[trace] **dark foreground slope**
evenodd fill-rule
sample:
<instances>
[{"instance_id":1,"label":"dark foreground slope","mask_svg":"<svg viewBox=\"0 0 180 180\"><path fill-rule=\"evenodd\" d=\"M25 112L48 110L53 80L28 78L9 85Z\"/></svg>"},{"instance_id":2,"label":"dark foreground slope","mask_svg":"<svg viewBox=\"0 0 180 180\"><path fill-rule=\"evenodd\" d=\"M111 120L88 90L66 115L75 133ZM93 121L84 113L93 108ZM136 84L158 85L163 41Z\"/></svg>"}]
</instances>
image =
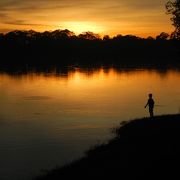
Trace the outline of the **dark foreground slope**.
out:
<instances>
[{"instance_id":1,"label":"dark foreground slope","mask_svg":"<svg viewBox=\"0 0 180 180\"><path fill-rule=\"evenodd\" d=\"M112 178L121 179L161 179L165 178L174 179L180 179L176 176L180 176L180 115L171 115L167 116L161 116L150 119L146 118L132 121L125 124L116 130L117 134L116 138L112 139L108 144L95 147L94 149L87 152L87 156L72 164L68 166L58 169L54 170L50 172L45 176L36 178L42 180L67 179L69 178L74 179L101 179L105 178L114 179Z\"/></svg>"}]
</instances>

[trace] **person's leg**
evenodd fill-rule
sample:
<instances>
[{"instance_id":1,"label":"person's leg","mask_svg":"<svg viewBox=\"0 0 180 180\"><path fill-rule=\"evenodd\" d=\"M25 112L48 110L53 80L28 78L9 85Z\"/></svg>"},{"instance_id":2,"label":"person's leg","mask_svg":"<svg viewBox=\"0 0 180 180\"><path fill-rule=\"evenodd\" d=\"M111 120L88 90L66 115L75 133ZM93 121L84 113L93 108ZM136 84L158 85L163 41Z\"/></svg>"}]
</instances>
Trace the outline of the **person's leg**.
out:
<instances>
[{"instance_id":1,"label":"person's leg","mask_svg":"<svg viewBox=\"0 0 180 180\"><path fill-rule=\"evenodd\" d=\"M154 116L153 109L149 109L150 117L153 117Z\"/></svg>"}]
</instances>

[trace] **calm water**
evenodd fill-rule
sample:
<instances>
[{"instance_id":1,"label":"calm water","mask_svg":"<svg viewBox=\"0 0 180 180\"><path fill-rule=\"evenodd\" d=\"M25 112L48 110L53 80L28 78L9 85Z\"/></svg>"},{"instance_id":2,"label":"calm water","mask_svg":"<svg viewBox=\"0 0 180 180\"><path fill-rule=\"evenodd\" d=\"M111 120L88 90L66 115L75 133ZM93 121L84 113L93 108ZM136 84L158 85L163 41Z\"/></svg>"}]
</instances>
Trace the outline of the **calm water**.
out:
<instances>
[{"instance_id":1,"label":"calm water","mask_svg":"<svg viewBox=\"0 0 180 180\"><path fill-rule=\"evenodd\" d=\"M147 93L152 92L156 103L155 114L165 114L178 113L180 110L180 72L176 71L161 72L141 70L131 71L118 71L111 69L107 70L101 69L93 71L84 71L78 69L65 73L31 73L24 75L8 75L4 73L0 73L0 171L0 179L5 180L19 180L31 178L45 169L49 169L66 164L82 156L87 149L93 145L108 140L112 136L110 129L118 125L122 121L147 116L148 112L144 108L147 98Z\"/></svg>"}]
</instances>

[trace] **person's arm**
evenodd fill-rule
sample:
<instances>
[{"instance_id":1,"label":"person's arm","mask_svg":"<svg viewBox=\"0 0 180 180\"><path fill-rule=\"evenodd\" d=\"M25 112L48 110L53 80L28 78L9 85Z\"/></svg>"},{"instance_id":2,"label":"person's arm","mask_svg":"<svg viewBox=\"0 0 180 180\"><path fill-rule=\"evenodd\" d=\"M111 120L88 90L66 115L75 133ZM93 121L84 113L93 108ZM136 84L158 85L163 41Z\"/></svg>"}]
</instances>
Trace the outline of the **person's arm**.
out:
<instances>
[{"instance_id":1,"label":"person's arm","mask_svg":"<svg viewBox=\"0 0 180 180\"><path fill-rule=\"evenodd\" d=\"M145 106L145 108L148 106L149 102L149 100Z\"/></svg>"}]
</instances>

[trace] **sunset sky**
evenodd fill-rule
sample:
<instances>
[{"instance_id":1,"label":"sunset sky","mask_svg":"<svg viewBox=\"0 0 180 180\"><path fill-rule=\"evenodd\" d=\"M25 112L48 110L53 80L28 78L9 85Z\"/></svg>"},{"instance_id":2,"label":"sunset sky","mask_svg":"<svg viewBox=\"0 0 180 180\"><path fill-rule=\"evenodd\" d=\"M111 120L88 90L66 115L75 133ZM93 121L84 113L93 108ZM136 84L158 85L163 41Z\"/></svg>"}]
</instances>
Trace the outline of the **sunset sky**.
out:
<instances>
[{"instance_id":1,"label":"sunset sky","mask_svg":"<svg viewBox=\"0 0 180 180\"><path fill-rule=\"evenodd\" d=\"M168 0L0 0L0 32L6 32L17 29L22 30L28 30L32 29L38 31L52 30L59 29L68 29L75 32L77 34L87 31L92 31L99 34L103 35L108 34L112 36L119 34L131 34L139 36L146 37L150 35L155 36L161 32L165 32L169 33L173 31L173 28L171 24L170 18L171 17L165 14L165 4Z\"/></svg>"}]
</instances>

